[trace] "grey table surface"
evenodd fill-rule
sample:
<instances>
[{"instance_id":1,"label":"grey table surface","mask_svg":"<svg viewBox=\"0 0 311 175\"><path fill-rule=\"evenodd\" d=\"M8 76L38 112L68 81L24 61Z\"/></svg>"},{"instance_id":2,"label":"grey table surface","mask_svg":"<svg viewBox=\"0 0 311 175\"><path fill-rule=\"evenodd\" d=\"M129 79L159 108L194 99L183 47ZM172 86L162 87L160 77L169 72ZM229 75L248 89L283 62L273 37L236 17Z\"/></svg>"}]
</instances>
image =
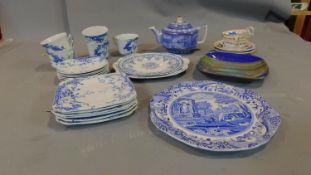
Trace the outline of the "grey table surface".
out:
<instances>
[{"instance_id":1,"label":"grey table surface","mask_svg":"<svg viewBox=\"0 0 311 175\"><path fill-rule=\"evenodd\" d=\"M29 174L59 175L70 174L80 175L85 174L99 175L108 174L180 174L247 175L277 174L288 175L311 175L311 119L310 115L311 83L311 45L288 31L282 23L253 23L257 30L253 41L257 44L258 50L256 54L265 58L270 67L270 75L263 81L257 81L249 83L239 83L210 78L197 71L195 67L200 57L212 49L211 44L219 35L219 31L216 27L209 32L208 42L191 55L187 55L191 61L190 67L185 74L170 78L147 81L133 81L138 93L139 106L134 115L126 118L105 123L79 127L65 127L55 122L53 115L48 112L51 108L54 93L58 82L55 71L50 65L46 56L37 42L15 42L5 47L0 49L0 108L0 175ZM278 131L271 141L266 145L254 150L231 153L216 153L198 150L185 145L167 136L156 129L150 122L148 114L148 106L149 100L153 94L171 85L187 80L215 80L245 88L250 88L262 95L281 115L282 123ZM141 52L166 52L151 41L150 44L140 43ZM84 43L76 43L77 54L84 54L86 50ZM109 60L112 64L119 57L113 49Z\"/></svg>"}]
</instances>

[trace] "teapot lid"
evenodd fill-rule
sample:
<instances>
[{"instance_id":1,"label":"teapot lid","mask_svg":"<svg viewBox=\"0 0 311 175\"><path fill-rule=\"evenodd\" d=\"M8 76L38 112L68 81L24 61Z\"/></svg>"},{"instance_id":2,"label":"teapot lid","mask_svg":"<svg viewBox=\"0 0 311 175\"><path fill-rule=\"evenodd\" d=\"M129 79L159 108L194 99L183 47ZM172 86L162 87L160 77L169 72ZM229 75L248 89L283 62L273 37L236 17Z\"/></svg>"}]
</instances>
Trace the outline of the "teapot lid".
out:
<instances>
[{"instance_id":1,"label":"teapot lid","mask_svg":"<svg viewBox=\"0 0 311 175\"><path fill-rule=\"evenodd\" d=\"M191 34L198 31L197 29L192 26L189 22L185 22L183 19L183 17L179 16L178 15L176 22L172 23L170 23L164 30L163 28L163 32L170 33L184 33Z\"/></svg>"}]
</instances>

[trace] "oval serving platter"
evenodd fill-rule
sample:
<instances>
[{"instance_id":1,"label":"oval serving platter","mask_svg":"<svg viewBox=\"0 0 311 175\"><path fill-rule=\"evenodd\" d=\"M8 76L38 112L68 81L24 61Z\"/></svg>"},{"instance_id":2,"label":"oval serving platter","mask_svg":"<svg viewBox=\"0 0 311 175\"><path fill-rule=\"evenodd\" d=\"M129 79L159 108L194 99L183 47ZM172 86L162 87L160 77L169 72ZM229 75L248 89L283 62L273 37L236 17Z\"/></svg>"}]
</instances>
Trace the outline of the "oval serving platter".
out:
<instances>
[{"instance_id":1,"label":"oval serving platter","mask_svg":"<svg viewBox=\"0 0 311 175\"><path fill-rule=\"evenodd\" d=\"M175 139L193 147L205 150L221 152L226 152L248 150L256 148L268 142L276 132L281 122L279 114L260 96L253 91L236 87L213 81L190 81L177 84L166 89L154 95L150 101L150 117L152 122L157 128Z\"/></svg>"}]
</instances>

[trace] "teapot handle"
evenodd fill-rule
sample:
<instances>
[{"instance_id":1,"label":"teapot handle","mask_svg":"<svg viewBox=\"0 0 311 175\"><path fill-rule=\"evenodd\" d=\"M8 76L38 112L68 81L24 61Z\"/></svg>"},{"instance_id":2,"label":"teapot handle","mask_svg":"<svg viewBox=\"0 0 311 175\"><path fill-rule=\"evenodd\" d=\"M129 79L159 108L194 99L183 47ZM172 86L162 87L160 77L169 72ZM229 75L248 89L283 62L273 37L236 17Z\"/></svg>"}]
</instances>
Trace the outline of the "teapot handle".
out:
<instances>
[{"instance_id":1,"label":"teapot handle","mask_svg":"<svg viewBox=\"0 0 311 175\"><path fill-rule=\"evenodd\" d=\"M73 41L73 36L70 34L69 33L67 37L70 45L72 47L73 47L74 39Z\"/></svg>"},{"instance_id":2,"label":"teapot handle","mask_svg":"<svg viewBox=\"0 0 311 175\"><path fill-rule=\"evenodd\" d=\"M248 26L250 27L247 27L248 34L251 36L253 36L255 31L254 27L252 26Z\"/></svg>"},{"instance_id":3,"label":"teapot handle","mask_svg":"<svg viewBox=\"0 0 311 175\"><path fill-rule=\"evenodd\" d=\"M197 42L197 44L201 44L205 42L206 40L208 28L208 25L206 24L201 27L205 27L205 31L203 37L203 39Z\"/></svg>"}]
</instances>

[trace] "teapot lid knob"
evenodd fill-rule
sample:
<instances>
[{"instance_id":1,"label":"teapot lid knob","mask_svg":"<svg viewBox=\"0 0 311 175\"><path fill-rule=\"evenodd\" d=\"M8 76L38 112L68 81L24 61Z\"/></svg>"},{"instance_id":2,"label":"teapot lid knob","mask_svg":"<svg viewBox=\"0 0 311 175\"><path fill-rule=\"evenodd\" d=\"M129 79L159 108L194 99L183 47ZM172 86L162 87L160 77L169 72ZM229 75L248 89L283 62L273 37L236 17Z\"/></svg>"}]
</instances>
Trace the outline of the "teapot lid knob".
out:
<instances>
[{"instance_id":1,"label":"teapot lid knob","mask_svg":"<svg viewBox=\"0 0 311 175\"><path fill-rule=\"evenodd\" d=\"M183 23L183 17L179 16L177 18L177 23Z\"/></svg>"}]
</instances>

